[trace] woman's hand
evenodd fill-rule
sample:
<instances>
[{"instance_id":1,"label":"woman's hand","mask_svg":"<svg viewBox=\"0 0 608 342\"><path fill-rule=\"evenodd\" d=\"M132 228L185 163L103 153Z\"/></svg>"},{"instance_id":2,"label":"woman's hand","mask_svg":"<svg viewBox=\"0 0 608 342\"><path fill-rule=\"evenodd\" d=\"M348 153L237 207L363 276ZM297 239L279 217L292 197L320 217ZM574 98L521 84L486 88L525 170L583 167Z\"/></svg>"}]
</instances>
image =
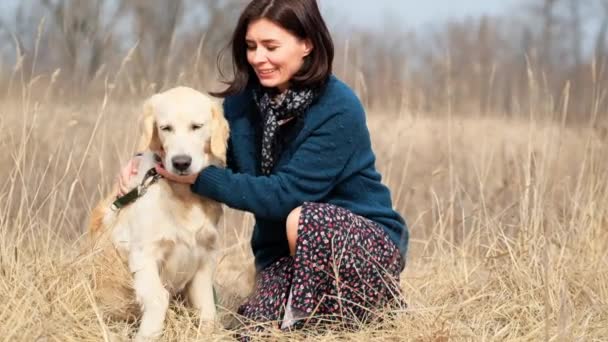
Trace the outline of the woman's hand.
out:
<instances>
[{"instance_id":1,"label":"woman's hand","mask_svg":"<svg viewBox=\"0 0 608 342\"><path fill-rule=\"evenodd\" d=\"M122 196L127 193L131 190L129 187L130 181L133 176L137 175L138 171L139 164L142 156L135 156L122 168L118 177L118 197Z\"/></svg>"},{"instance_id":2,"label":"woman's hand","mask_svg":"<svg viewBox=\"0 0 608 342\"><path fill-rule=\"evenodd\" d=\"M187 184L194 184L198 176L198 174L193 174L184 176L176 175L166 170L162 164L156 164L155 168L156 168L157 173L158 173L168 180L180 183Z\"/></svg>"}]
</instances>

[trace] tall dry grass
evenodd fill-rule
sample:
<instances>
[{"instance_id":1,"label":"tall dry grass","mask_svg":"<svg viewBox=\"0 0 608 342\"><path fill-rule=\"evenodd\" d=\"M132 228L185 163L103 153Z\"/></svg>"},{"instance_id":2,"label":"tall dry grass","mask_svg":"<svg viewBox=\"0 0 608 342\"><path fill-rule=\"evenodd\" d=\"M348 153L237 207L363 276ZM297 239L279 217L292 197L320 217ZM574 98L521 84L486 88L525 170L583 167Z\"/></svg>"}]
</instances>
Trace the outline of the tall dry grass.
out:
<instances>
[{"instance_id":1,"label":"tall dry grass","mask_svg":"<svg viewBox=\"0 0 608 342\"><path fill-rule=\"evenodd\" d=\"M402 276L402 286L409 309L388 315L384 322L367 326L356 332L326 332L308 339L331 340L529 340L600 341L608 337L608 168L606 139L595 131L596 121L569 128L559 113L554 113L539 94L533 110L508 117L455 114L448 107L443 115L432 115L407 108L391 113L370 109L368 119L379 168L392 191L395 206L408 220L412 234L407 266ZM128 338L134 327L125 323L105 322L92 299L87 255L80 252L87 217L94 203L108 190L119 166L131 154L136 137L135 119L142 97L123 95L119 82L123 68L96 85L104 90L84 97L71 97L69 92L54 84L53 74L25 82L17 65L4 91L0 108L0 266L0 337L7 341L59 341L120 340ZM252 281L252 256L248 244L252 223L251 215L228 210L220 229L223 253L215 276L222 304L222 322L229 322L230 313L249 291ZM228 340L233 332L219 327L209 336L197 330L196 313L178 305L171 307L164 339L169 340ZM307 338L303 333L272 333L271 340Z\"/></svg>"}]
</instances>

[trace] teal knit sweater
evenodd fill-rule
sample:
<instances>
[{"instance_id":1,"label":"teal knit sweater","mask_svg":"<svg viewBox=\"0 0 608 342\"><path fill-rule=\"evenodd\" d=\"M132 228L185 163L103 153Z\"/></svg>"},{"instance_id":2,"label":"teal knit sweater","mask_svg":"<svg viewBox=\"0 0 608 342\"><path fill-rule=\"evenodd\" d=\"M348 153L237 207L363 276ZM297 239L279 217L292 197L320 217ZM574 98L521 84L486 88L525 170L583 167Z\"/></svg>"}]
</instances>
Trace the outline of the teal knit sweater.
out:
<instances>
[{"instance_id":1,"label":"teal knit sweater","mask_svg":"<svg viewBox=\"0 0 608 342\"><path fill-rule=\"evenodd\" d=\"M364 109L353 91L335 76L331 76L318 98L306 112L300 130L283 148L271 174L265 177L261 174L256 134L260 119L250 90L225 98L223 107L231 131L228 150L228 167L224 169L212 166L205 168L200 174L192 188L194 192L225 204L229 207L253 213L256 221L251 242L257 270L261 270L281 257L289 255L285 226L286 218L290 211L306 202L328 203L345 208L376 223L385 230L401 252L404 265L409 233L403 218L393 209L389 189L381 183L381 176L376 170Z\"/></svg>"}]
</instances>

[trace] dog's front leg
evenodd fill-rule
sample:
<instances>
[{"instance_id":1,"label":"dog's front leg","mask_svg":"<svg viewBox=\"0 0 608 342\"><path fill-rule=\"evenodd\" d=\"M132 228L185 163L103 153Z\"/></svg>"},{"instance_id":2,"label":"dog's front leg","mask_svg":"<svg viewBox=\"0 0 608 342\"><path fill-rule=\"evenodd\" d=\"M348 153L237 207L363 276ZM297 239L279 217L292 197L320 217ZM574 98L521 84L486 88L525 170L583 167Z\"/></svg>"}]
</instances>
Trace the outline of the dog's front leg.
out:
<instances>
[{"instance_id":1,"label":"dog's front leg","mask_svg":"<svg viewBox=\"0 0 608 342\"><path fill-rule=\"evenodd\" d=\"M193 307L199 310L200 317L201 321L212 324L216 315L216 310L213 289L213 276L214 268L213 266L214 262L207 261L207 262L201 265L190 284L188 290L188 294L189 300Z\"/></svg>"},{"instance_id":2,"label":"dog's front leg","mask_svg":"<svg viewBox=\"0 0 608 342\"><path fill-rule=\"evenodd\" d=\"M157 262L152 253L147 253L141 249L129 253L129 265L134 277L134 288L138 302L141 306L142 316L140 326L134 341L148 341L159 337L162 333L164 322L168 308L170 295L163 285L160 276Z\"/></svg>"}]
</instances>

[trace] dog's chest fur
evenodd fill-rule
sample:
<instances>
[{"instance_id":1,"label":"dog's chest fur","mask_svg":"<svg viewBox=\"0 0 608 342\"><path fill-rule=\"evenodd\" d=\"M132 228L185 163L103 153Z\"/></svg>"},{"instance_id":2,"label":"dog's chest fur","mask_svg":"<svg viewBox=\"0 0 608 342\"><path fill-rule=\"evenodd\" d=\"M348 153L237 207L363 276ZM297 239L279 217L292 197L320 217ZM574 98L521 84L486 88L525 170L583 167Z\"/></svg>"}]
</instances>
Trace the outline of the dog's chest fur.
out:
<instances>
[{"instance_id":1,"label":"dog's chest fur","mask_svg":"<svg viewBox=\"0 0 608 342\"><path fill-rule=\"evenodd\" d=\"M128 262L131 270L136 272L140 264L153 258L158 264L162 281L167 289L174 294L183 290L198 269L211 260L217 244L216 225L222 209L218 203L207 201L191 193L186 185L171 185L162 179L148 188L147 192L133 203L117 212L108 210L104 218L104 224L111 228L111 241Z\"/></svg>"}]
</instances>

